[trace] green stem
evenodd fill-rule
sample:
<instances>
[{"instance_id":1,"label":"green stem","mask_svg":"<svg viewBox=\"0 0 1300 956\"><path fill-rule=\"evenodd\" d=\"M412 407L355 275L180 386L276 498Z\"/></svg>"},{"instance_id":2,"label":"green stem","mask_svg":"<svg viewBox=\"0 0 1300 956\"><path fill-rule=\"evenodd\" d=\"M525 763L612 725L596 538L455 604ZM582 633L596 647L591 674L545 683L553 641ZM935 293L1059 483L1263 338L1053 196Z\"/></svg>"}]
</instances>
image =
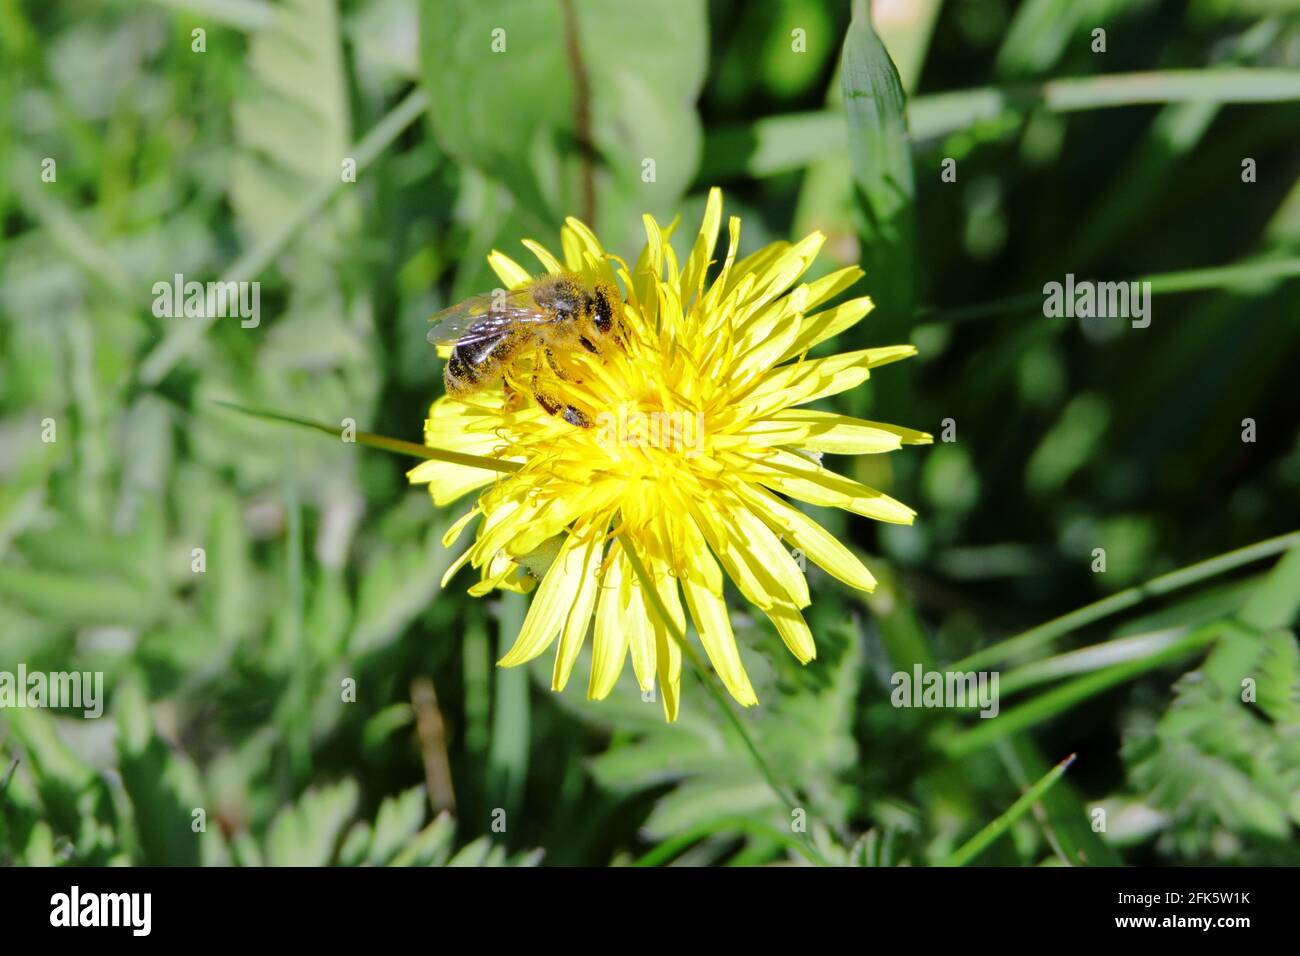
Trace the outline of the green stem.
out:
<instances>
[{"instance_id":1,"label":"green stem","mask_svg":"<svg viewBox=\"0 0 1300 956\"><path fill-rule=\"evenodd\" d=\"M997 839L1053 786L1057 783L1076 759L1077 754L1071 754L1046 774L1017 800L1008 809L940 863L941 866L958 867L966 865Z\"/></svg>"},{"instance_id":2,"label":"green stem","mask_svg":"<svg viewBox=\"0 0 1300 956\"><path fill-rule=\"evenodd\" d=\"M489 458L441 449L363 431L355 431L354 438L357 443L393 453L505 473L516 473L523 465L518 462ZM284 413L241 405L223 400L216 400L217 404L253 417L312 429L337 438L343 438L344 429Z\"/></svg>"},{"instance_id":3,"label":"green stem","mask_svg":"<svg viewBox=\"0 0 1300 956\"><path fill-rule=\"evenodd\" d=\"M1300 531L1294 531L1223 554L1155 578L1143 584L1124 590L976 652L951 665L952 670L978 670L987 665L1020 657L1075 630L1136 605L1150 598L1160 596L1286 550L1300 543Z\"/></svg>"}]
</instances>

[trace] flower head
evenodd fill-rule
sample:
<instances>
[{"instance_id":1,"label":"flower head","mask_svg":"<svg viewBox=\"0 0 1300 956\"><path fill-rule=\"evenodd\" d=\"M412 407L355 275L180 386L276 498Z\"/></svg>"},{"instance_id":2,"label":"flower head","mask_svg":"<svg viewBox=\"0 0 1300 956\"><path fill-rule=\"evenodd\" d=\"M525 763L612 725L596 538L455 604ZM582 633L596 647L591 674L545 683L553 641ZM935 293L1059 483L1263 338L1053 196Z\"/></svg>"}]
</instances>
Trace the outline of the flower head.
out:
<instances>
[{"instance_id":1,"label":"flower head","mask_svg":"<svg viewBox=\"0 0 1300 956\"><path fill-rule=\"evenodd\" d=\"M424 462L409 472L412 483L427 483L438 506L478 491L478 498L444 538L449 547L477 517L476 539L448 571L448 578L467 562L482 573L470 594L537 588L520 633L499 664L518 665L539 656L557 640L552 688L563 689L589 631L594 631L589 698L607 696L629 656L643 691L658 682L668 720L677 715L682 653L673 633L684 634L688 615L717 675L741 705L757 703L734 637L724 597L725 579L769 618L790 652L805 663L815 658L814 639L800 611L811 601L799 554L851 587L869 591L876 585L871 573L847 547L787 499L838 508L885 522L910 524L915 512L884 494L823 467L821 455L878 453L931 440L924 433L805 407L864 382L872 369L916 353L910 344L808 359L807 351L862 319L873 306L866 296L816 311L863 275L855 266L800 284L825 238L817 232L794 244L777 242L737 261L740 219L730 218L728 250L712 283L706 282L721 224L721 193L709 193L703 224L685 263L679 263L668 241L671 232L645 216L647 242L634 268L606 252L586 225L570 217L562 231L563 263L533 241L523 243L550 274L573 273L589 284L618 283L626 296L618 347L536 359L525 376L550 402L582 410L578 425L504 383L465 398L435 400L424 429L428 446L510 461L517 470L501 474L439 461ZM509 290L534 282L532 273L496 250L488 261Z\"/></svg>"}]
</instances>

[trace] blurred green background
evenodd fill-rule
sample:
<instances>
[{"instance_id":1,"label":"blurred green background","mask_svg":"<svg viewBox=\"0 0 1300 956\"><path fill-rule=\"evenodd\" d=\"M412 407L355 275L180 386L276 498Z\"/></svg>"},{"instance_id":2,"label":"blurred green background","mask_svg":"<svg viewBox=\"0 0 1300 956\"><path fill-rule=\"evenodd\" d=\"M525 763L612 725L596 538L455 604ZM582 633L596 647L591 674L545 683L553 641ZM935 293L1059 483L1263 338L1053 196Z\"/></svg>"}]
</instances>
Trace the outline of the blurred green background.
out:
<instances>
[{"instance_id":1,"label":"blurred green background","mask_svg":"<svg viewBox=\"0 0 1300 956\"><path fill-rule=\"evenodd\" d=\"M1300 307L1300 3L1293 0L877 0L870 30L863 5L814 0L516 0L190 0L0 4L0 669L104 671L106 716L25 709L0 710L0 863L495 864L943 863L1062 757L1080 755L1065 777L973 858L990 864L1300 864L1300 656L1292 630L1300 601L1300 554L1292 537L1129 593L1126 589L1300 527ZM956 439L834 465L916 506L910 529L817 513L867 558L882 588L864 597L810 571L819 659L802 669L738 602L732 616L761 704L739 718L795 805L778 799L708 693L689 686L675 726L625 678L606 703L548 692L549 654L535 671L495 669L527 606L516 596L469 599L464 575L442 590L444 513L403 479L408 460L232 413L222 399L417 441L441 368L423 336L431 312L494 285L484 258L493 247L531 263L521 237L556 247L564 215L591 218L609 249L636 256L640 212L682 217L678 246L690 241L711 184L743 220L743 251L820 228L829 239L815 274L860 261L879 309L835 344L839 350L914 341L921 357L883 371L832 407ZM1002 672L1000 717L891 707L891 673L956 662L993 645L970 665ZM1043 317L1041 287L1066 276L1154 279L1152 325ZM261 324L154 316L152 286L174 276L261 281ZM1108 597L1105 604L998 649L996 642Z\"/></svg>"}]
</instances>

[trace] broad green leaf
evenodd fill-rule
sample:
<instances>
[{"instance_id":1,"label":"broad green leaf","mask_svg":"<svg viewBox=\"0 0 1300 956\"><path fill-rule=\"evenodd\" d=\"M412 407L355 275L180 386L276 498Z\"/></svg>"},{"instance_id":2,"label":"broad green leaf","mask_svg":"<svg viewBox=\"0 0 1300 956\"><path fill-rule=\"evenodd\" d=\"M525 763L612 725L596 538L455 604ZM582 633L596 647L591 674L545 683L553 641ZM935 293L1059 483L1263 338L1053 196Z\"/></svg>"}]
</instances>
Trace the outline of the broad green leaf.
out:
<instances>
[{"instance_id":1,"label":"broad green leaf","mask_svg":"<svg viewBox=\"0 0 1300 956\"><path fill-rule=\"evenodd\" d=\"M1286 728L1288 733L1300 736L1300 643L1292 631L1277 631L1265 636L1256 667L1259 671L1258 686L1258 706L1281 728ZM1300 773L1300 765L1295 768Z\"/></svg>"},{"instance_id":2,"label":"broad green leaf","mask_svg":"<svg viewBox=\"0 0 1300 956\"><path fill-rule=\"evenodd\" d=\"M461 848L445 865L452 867L478 867L486 865L493 847L488 837L483 836Z\"/></svg>"},{"instance_id":3,"label":"broad green leaf","mask_svg":"<svg viewBox=\"0 0 1300 956\"><path fill-rule=\"evenodd\" d=\"M906 99L896 68L870 21L868 2L857 0L843 47L841 79L862 262L879 315L895 330L910 320L915 298L915 262L914 183L911 140L908 132Z\"/></svg>"},{"instance_id":4,"label":"broad green leaf","mask_svg":"<svg viewBox=\"0 0 1300 956\"><path fill-rule=\"evenodd\" d=\"M373 829L367 821L358 821L349 829L336 858L336 863L341 866L350 867L364 865L367 861L367 856L373 837Z\"/></svg>"},{"instance_id":5,"label":"broad green leaf","mask_svg":"<svg viewBox=\"0 0 1300 956\"><path fill-rule=\"evenodd\" d=\"M494 694L492 718L492 731L485 770L487 799L490 806L502 808L507 813L507 819L521 807L530 762L531 722L528 673L523 668L506 668L496 667L493 676ZM522 625L527 604L521 595L508 593L503 595L497 610L499 621L499 649L507 648Z\"/></svg>"}]
</instances>

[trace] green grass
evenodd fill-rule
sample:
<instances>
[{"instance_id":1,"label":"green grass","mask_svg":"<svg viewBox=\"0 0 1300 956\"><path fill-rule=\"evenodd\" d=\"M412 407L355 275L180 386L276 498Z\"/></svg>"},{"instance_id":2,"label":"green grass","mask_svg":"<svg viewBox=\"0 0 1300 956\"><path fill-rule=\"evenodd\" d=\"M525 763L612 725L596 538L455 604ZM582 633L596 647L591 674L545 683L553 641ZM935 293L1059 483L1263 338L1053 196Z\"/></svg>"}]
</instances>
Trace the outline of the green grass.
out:
<instances>
[{"instance_id":1,"label":"green grass","mask_svg":"<svg viewBox=\"0 0 1300 956\"><path fill-rule=\"evenodd\" d=\"M1300 39L1300 13L1231 0L1194 4L919 2L871 26L868 3L654 0L634 25L608 4L571 4L581 45L574 61L564 5L418 0L109 2L85 12L0 0L0 671L102 671L105 717L36 708L0 708L0 864L619 865L1298 865L1300 406L1293 374L1300 347L1299 72L1284 65ZM915 342L919 356L820 406L934 433L935 445L827 464L918 509L910 529L818 511L881 580L871 596L810 572L817 660L804 667L736 600L731 621L761 704L735 708L686 633L678 634L692 672L676 725L625 676L606 701L550 692L550 664L494 668L523 622L526 597L470 597L441 538L467 504L438 509L404 475L420 457L488 464L421 445L423 417L442 386L425 319L457 298L496 286L485 256L531 237L554 249L563 215L583 214L625 259L638 254L640 213L682 220L673 245L684 262L710 185L744 221L742 253L819 228L828 240L810 278L856 263L878 310L823 349ZM1066 276L1151 282L1152 325L1044 318L1041 289ZM261 282L262 323L155 317L152 286L180 272L190 279ZM1001 713L891 706L891 674L926 669L999 670ZM1097 809L1154 810L1142 832L1095 827ZM1093 25L1105 23L1108 52L1091 52ZM455 810L434 779L448 768Z\"/></svg>"}]
</instances>

